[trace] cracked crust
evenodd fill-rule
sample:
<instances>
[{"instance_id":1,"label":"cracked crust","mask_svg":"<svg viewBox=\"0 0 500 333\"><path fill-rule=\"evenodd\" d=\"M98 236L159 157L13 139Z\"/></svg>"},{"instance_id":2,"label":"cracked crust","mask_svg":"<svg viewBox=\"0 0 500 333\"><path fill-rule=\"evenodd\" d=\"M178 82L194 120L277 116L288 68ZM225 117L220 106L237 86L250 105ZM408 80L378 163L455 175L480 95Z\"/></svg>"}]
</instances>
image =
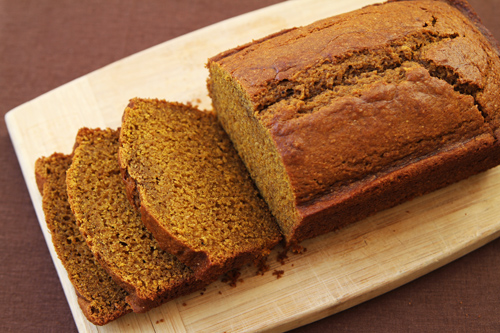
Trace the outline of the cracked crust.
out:
<instances>
[{"instance_id":1,"label":"cracked crust","mask_svg":"<svg viewBox=\"0 0 500 333\"><path fill-rule=\"evenodd\" d=\"M288 242L293 243L324 233L403 201L395 193L408 199L459 180L498 164L498 133L500 122L498 87L500 83L500 61L496 44L465 1L414 0L393 2L365 7L359 10L316 22L308 26L292 29L245 45L211 58L207 65L210 71L208 86L215 110L280 224ZM468 165L458 176L452 170ZM474 165L479 160L488 160L484 165ZM421 183L423 174L432 181Z\"/></svg>"}]
</instances>

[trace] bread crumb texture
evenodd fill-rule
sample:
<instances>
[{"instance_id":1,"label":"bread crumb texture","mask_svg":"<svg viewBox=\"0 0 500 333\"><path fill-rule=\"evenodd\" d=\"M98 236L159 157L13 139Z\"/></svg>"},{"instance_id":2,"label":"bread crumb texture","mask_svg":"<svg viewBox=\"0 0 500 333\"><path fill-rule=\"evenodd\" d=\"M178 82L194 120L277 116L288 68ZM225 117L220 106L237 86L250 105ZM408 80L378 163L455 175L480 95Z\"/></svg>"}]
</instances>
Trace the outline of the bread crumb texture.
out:
<instances>
[{"instance_id":1,"label":"bread crumb texture","mask_svg":"<svg viewBox=\"0 0 500 333\"><path fill-rule=\"evenodd\" d=\"M133 310L126 301L127 294L96 261L77 225L69 204L66 189L66 172L72 162L72 156L56 153L48 157L39 158L35 165L36 178L43 196L42 203L47 226L50 231L53 245L58 256L66 270L69 278L75 289L81 309L89 321L97 325L103 325Z\"/></svg>"},{"instance_id":2,"label":"bread crumb texture","mask_svg":"<svg viewBox=\"0 0 500 333\"><path fill-rule=\"evenodd\" d=\"M135 182L140 197L142 208L151 215L162 230L191 251L205 253L209 261L223 266L244 253L254 253L258 256L267 255L269 251L282 237L265 201L261 197L232 144L213 113L201 111L190 106L153 99L142 99L136 98L131 101L125 112L122 125L120 141L120 165Z\"/></svg>"},{"instance_id":3,"label":"bread crumb texture","mask_svg":"<svg viewBox=\"0 0 500 333\"><path fill-rule=\"evenodd\" d=\"M84 128L80 130L77 136L77 147L74 152L73 162L67 173L67 186L70 202L80 228L81 233L85 236L88 245L101 264L140 302L156 304L186 292L186 285L190 283L195 286L192 271L173 256L160 248L157 242L143 224L139 213L129 204L121 177L118 161L119 131L109 129L103 130L93 130Z\"/></svg>"}]
</instances>

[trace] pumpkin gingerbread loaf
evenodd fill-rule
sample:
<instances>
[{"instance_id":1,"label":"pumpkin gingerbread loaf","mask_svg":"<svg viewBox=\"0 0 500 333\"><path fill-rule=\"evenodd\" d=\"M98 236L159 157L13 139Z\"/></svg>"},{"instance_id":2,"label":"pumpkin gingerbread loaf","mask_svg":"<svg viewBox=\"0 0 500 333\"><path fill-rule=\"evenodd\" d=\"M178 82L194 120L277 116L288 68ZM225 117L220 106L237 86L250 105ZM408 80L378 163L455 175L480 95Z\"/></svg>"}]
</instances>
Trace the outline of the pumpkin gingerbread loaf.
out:
<instances>
[{"instance_id":1,"label":"pumpkin gingerbread loaf","mask_svg":"<svg viewBox=\"0 0 500 333\"><path fill-rule=\"evenodd\" d=\"M310 25L283 31L222 53L209 59L207 66L210 72L208 87L215 111L280 225L288 244L292 244L336 229L380 211L483 171L500 163L499 127L500 123L500 60L496 42L464 0L435 1L429 0L389 1L366 7L352 12L321 20Z\"/></svg>"},{"instance_id":2,"label":"pumpkin gingerbread loaf","mask_svg":"<svg viewBox=\"0 0 500 333\"><path fill-rule=\"evenodd\" d=\"M120 139L119 162L130 200L140 211L144 222L161 246L194 270L196 276L201 279L209 279L250 262L263 259L281 239L279 228L224 131L213 113L203 112L191 106L154 99L142 99L136 98L131 100L123 115Z\"/></svg>"},{"instance_id":3,"label":"pumpkin gingerbread loaf","mask_svg":"<svg viewBox=\"0 0 500 333\"><path fill-rule=\"evenodd\" d=\"M125 192L125 187L121 179L118 161L119 131L82 128L78 133L73 159L66 178L69 201L81 233L84 237L90 249L98 261L119 285L129 293L127 300L135 312L144 312L169 300L199 289L213 281L203 281L195 279L192 271L173 256L160 248L157 242L143 224L139 213L130 205Z\"/></svg>"},{"instance_id":4,"label":"pumpkin gingerbread loaf","mask_svg":"<svg viewBox=\"0 0 500 333\"><path fill-rule=\"evenodd\" d=\"M66 270L69 278L75 289L79 305L86 318L95 325L104 325L132 311L126 300L128 294L112 280L110 276L96 261L79 230L69 204L66 189L66 171L72 162L72 156L56 153L48 157L39 158L36 162L35 169L37 184L42 196L42 204L47 226L51 234L52 240L56 253Z\"/></svg>"}]
</instances>

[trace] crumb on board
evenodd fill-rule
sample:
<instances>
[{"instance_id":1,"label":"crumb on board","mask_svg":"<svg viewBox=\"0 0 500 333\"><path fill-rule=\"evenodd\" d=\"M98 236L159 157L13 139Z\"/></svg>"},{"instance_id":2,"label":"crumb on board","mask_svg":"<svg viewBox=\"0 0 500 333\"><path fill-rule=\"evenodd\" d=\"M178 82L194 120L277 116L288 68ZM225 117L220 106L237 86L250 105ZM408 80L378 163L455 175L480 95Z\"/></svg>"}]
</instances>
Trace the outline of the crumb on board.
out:
<instances>
[{"instance_id":1,"label":"crumb on board","mask_svg":"<svg viewBox=\"0 0 500 333\"><path fill-rule=\"evenodd\" d=\"M262 275L270 269L270 267L267 263L267 257L263 258L262 258L256 262L255 263L256 268L257 266L257 270L256 275Z\"/></svg>"},{"instance_id":2,"label":"crumb on board","mask_svg":"<svg viewBox=\"0 0 500 333\"><path fill-rule=\"evenodd\" d=\"M233 287L236 287L238 281L239 282L244 282L244 280L242 279L240 279L241 273L238 269L233 269L235 270L232 270L223 275L222 279L221 277L221 282L226 283Z\"/></svg>"},{"instance_id":3,"label":"crumb on board","mask_svg":"<svg viewBox=\"0 0 500 333\"><path fill-rule=\"evenodd\" d=\"M275 275L277 279L281 278L283 276L284 272L284 270L274 270L272 274L273 275Z\"/></svg>"}]
</instances>

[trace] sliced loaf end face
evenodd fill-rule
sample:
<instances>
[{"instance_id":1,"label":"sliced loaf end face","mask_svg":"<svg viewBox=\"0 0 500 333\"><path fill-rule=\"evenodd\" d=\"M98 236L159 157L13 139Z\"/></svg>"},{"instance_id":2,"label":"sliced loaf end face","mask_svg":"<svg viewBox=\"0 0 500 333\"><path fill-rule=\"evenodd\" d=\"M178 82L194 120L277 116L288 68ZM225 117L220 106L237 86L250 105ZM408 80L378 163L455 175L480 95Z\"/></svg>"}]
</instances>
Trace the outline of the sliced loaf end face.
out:
<instances>
[{"instance_id":1,"label":"sliced loaf end face","mask_svg":"<svg viewBox=\"0 0 500 333\"><path fill-rule=\"evenodd\" d=\"M488 159L488 168L498 164L500 118L498 88L500 81L500 62L497 45L464 1L412 1L396 1L367 7L262 39L211 58L207 65L210 72L208 90L218 117L231 138L279 223L287 242L291 244L338 228L408 199L426 193L484 170L486 165L474 165L473 161ZM386 180L385 195L377 197L382 188L373 181ZM403 197L395 192L401 186L408 189ZM423 181L422 174L439 181ZM441 164L434 169L431 160ZM453 150L456 158L446 155ZM457 168L461 168L460 174L452 171ZM419 163L427 158L429 163Z\"/></svg>"}]
</instances>

